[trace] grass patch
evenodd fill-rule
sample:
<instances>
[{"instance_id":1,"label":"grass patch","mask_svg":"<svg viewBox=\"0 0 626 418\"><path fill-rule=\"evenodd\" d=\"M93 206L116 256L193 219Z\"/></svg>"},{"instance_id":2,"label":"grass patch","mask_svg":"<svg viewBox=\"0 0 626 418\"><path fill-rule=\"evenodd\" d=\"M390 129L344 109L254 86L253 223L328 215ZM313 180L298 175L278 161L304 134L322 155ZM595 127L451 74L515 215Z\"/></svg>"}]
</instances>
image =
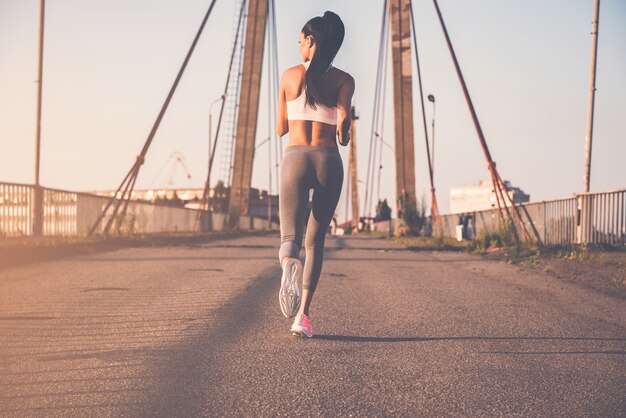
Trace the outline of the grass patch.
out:
<instances>
[{"instance_id":1,"label":"grass patch","mask_svg":"<svg viewBox=\"0 0 626 418\"><path fill-rule=\"evenodd\" d=\"M494 227L484 227L472 241L471 248L474 252L481 253L489 250L506 248L507 249L513 249L517 250L519 245L516 241L512 226L507 223L501 223Z\"/></svg>"},{"instance_id":2,"label":"grass patch","mask_svg":"<svg viewBox=\"0 0 626 418\"><path fill-rule=\"evenodd\" d=\"M380 239L390 239L393 237L388 233L390 232L382 231L363 231L359 234L363 234L373 238Z\"/></svg>"},{"instance_id":3,"label":"grass patch","mask_svg":"<svg viewBox=\"0 0 626 418\"><path fill-rule=\"evenodd\" d=\"M408 236L395 237L394 240L398 243L405 246L408 249L412 251L452 251L456 252L469 251L470 249L471 242L467 241L456 241L455 239L438 235L427 237L420 236L416 237Z\"/></svg>"},{"instance_id":4,"label":"grass patch","mask_svg":"<svg viewBox=\"0 0 626 418\"><path fill-rule=\"evenodd\" d=\"M548 274L560 280L574 283L616 297L626 299L626 247L621 247L598 245L560 245L540 246L535 243L516 242L513 232L505 226L500 226L490 229L486 229L477 235L473 241L459 241L439 235L428 237L403 236L399 237L385 236L412 251L444 251L465 252L478 255L485 259L517 265L522 269L528 268Z\"/></svg>"}]
</instances>

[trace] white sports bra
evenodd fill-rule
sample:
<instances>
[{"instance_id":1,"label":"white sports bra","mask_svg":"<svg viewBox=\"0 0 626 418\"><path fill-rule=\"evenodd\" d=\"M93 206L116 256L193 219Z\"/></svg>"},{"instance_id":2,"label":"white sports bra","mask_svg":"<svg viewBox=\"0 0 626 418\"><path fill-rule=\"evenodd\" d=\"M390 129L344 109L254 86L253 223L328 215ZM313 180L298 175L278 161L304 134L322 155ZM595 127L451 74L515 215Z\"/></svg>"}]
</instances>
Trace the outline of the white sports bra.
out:
<instances>
[{"instance_id":1,"label":"white sports bra","mask_svg":"<svg viewBox=\"0 0 626 418\"><path fill-rule=\"evenodd\" d=\"M315 121L335 125L337 124L337 108L335 107L330 108L318 103L315 110L306 103L306 89L304 88L301 95L297 98L286 102L288 120L300 120ZM310 60L302 64L308 71Z\"/></svg>"}]
</instances>

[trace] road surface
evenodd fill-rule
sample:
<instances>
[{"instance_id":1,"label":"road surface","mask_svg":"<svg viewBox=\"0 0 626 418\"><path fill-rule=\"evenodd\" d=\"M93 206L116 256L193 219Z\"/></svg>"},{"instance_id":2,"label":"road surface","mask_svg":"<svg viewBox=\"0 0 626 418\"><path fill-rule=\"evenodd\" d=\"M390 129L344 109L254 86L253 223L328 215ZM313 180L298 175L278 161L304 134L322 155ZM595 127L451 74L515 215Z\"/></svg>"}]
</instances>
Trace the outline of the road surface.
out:
<instances>
[{"instance_id":1,"label":"road surface","mask_svg":"<svg viewBox=\"0 0 626 418\"><path fill-rule=\"evenodd\" d=\"M624 300L562 281L542 273L464 253L410 252L388 240L363 237L328 237L322 276L311 311L314 339L293 338L289 332L291 321L281 316L277 297L280 278L276 233L196 244L123 249L0 270L0 416L335 416L490 416L513 415L538 416L624 416L626 412L626 314Z\"/></svg>"}]
</instances>

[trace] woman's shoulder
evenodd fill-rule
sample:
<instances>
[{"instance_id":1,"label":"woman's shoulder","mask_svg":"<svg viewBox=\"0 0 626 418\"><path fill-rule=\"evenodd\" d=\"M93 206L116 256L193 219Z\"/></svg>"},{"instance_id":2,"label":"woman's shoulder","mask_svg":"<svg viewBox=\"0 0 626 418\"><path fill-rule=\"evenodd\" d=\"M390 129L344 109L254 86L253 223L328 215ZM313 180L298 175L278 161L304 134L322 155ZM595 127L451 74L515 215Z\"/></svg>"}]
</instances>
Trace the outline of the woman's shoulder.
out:
<instances>
[{"instance_id":1,"label":"woman's shoulder","mask_svg":"<svg viewBox=\"0 0 626 418\"><path fill-rule=\"evenodd\" d=\"M290 67L284 70L281 77L281 83L285 86L291 86L291 88L297 88L301 83L304 77L306 72L304 66L301 64L294 66Z\"/></svg>"},{"instance_id":2,"label":"woman's shoulder","mask_svg":"<svg viewBox=\"0 0 626 418\"><path fill-rule=\"evenodd\" d=\"M353 84L354 84L354 78L352 75L345 71L336 67L332 67L335 71L335 76L338 81L338 85L342 85L346 83Z\"/></svg>"},{"instance_id":3,"label":"woman's shoulder","mask_svg":"<svg viewBox=\"0 0 626 418\"><path fill-rule=\"evenodd\" d=\"M306 71L306 70L303 64L299 64L288 68L283 71L283 76L288 76L286 77L299 75L302 73Z\"/></svg>"}]
</instances>

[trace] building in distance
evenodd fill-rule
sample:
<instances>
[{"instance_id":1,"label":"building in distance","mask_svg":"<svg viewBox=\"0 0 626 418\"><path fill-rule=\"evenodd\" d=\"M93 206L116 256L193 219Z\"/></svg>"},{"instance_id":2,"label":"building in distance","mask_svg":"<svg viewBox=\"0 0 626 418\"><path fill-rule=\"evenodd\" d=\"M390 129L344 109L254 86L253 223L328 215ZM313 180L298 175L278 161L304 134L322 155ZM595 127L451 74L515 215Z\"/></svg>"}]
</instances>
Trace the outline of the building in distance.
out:
<instances>
[{"instance_id":1,"label":"building in distance","mask_svg":"<svg viewBox=\"0 0 626 418\"><path fill-rule=\"evenodd\" d=\"M493 209L497 209L497 201L492 181L488 180L481 180L477 185L465 186L458 186L450 188L450 213L462 213ZM530 201L530 195L523 192L521 188L512 186L509 181L504 181L505 187L512 201L517 204Z\"/></svg>"},{"instance_id":2,"label":"building in distance","mask_svg":"<svg viewBox=\"0 0 626 418\"><path fill-rule=\"evenodd\" d=\"M189 209L202 209L206 208L206 204L202 200L204 188L165 188L163 189L136 189L132 191L131 200L136 201L142 201L153 204L173 206ZM251 188L250 193L248 215L253 217L268 218L268 214L274 222L278 222L278 195L269 195L267 190ZM216 186L210 189L209 195L211 203L210 211L218 213L227 213L228 207L230 188L221 181L219 181ZM101 190L89 192L97 195L110 197L115 194L115 190ZM119 192L117 197L121 197L121 192Z\"/></svg>"}]
</instances>

